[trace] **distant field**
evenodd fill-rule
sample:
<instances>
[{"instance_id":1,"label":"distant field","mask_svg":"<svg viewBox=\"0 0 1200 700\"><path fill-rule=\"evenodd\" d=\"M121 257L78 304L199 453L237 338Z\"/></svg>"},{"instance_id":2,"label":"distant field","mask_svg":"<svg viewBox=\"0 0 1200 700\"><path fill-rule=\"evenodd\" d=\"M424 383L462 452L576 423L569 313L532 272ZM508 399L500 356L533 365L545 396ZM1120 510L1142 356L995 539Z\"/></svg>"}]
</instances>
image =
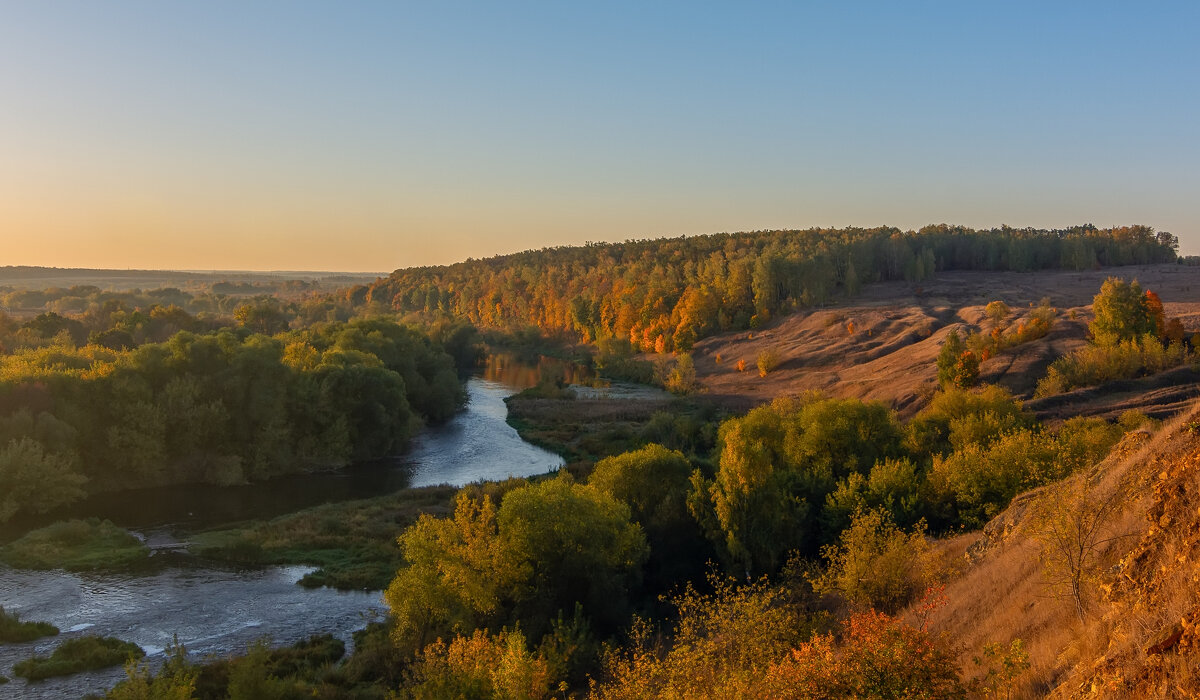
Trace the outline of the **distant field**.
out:
<instances>
[{"instance_id":1,"label":"distant field","mask_svg":"<svg viewBox=\"0 0 1200 700\"><path fill-rule=\"evenodd\" d=\"M323 287L334 288L369 283L388 273L351 273L332 271L186 271L164 270L128 270L15 266L1 266L0 271L0 286L15 289L39 289L91 285L111 291L139 288L144 289L167 287L206 287L219 282L233 282L253 284L271 284L289 280L298 280L317 283Z\"/></svg>"}]
</instances>

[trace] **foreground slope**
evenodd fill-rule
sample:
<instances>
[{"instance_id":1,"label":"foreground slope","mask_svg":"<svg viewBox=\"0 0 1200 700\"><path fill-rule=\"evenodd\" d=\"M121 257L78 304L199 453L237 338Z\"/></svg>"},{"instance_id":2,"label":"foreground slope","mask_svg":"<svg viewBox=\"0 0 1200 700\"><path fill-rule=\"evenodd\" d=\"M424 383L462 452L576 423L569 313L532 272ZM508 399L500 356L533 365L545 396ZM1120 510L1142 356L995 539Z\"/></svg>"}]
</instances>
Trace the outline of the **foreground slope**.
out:
<instances>
[{"instance_id":1,"label":"foreground slope","mask_svg":"<svg viewBox=\"0 0 1200 700\"><path fill-rule=\"evenodd\" d=\"M984 529L967 550L963 571L949 582L945 590L947 604L929 619L933 630L944 633L961 646L964 674L979 673L972 660L989 643L998 642L1006 648L1015 638L1023 640L1032 664L1019 681L1025 697L1197 697L1200 690L1200 487L1200 403L1153 434L1143 431L1132 433L1097 467L1063 482L1022 495ZM1066 543L1075 553L1079 600L1071 592L1070 562L1058 545ZM947 548L962 547L962 540L946 544Z\"/></svg>"}]
</instances>

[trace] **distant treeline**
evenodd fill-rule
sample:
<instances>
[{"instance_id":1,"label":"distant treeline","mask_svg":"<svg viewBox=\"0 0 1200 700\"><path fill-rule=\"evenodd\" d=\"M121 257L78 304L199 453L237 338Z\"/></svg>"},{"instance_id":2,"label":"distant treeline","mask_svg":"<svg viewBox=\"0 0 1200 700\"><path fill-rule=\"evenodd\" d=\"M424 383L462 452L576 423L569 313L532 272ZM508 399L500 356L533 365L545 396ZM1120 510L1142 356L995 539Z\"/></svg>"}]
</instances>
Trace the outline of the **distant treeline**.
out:
<instances>
[{"instance_id":1,"label":"distant treeline","mask_svg":"<svg viewBox=\"0 0 1200 700\"><path fill-rule=\"evenodd\" d=\"M132 349L146 343L163 342L179 331L208 332L234 325L268 335L325 322L347 321L370 311L365 307L355 307L344 294L331 294L310 290L303 281L278 284L273 296L259 287L237 283L217 283L208 291L193 293L172 287L148 290L107 291L91 285L80 285L64 288L7 291L0 286L0 354L52 345L71 345L77 347L90 343L116 350ZM216 290L229 288L227 294Z\"/></svg>"},{"instance_id":2,"label":"distant treeline","mask_svg":"<svg viewBox=\"0 0 1200 700\"><path fill-rule=\"evenodd\" d=\"M423 332L385 320L359 320L348 323L334 323L268 337L243 328L204 334L180 331L161 343L149 343L132 350L115 350L92 344L81 348L58 343L0 356L0 523L20 512L44 511L70 502L90 491L190 482L236 483L382 457L403 446L423 420L449 419L466 397L452 355L469 359L472 329L450 329L436 342Z\"/></svg>"},{"instance_id":3,"label":"distant treeline","mask_svg":"<svg viewBox=\"0 0 1200 700\"><path fill-rule=\"evenodd\" d=\"M401 314L447 315L467 319L481 327L508 330L536 327L546 333L572 335L588 342L606 338L626 339L643 351L687 351L696 340L716 332L755 327L776 315L825 303L836 297L854 295L866 283L897 280L920 283L941 270L1029 271L1047 269L1092 269L1096 267L1176 261L1177 237L1139 225L1107 229L1087 225L1058 230L998 228L985 231L939 224L913 232L888 227L751 232L542 249L446 266L402 269L370 285L351 289L346 297L353 303L388 307Z\"/></svg>"}]
</instances>

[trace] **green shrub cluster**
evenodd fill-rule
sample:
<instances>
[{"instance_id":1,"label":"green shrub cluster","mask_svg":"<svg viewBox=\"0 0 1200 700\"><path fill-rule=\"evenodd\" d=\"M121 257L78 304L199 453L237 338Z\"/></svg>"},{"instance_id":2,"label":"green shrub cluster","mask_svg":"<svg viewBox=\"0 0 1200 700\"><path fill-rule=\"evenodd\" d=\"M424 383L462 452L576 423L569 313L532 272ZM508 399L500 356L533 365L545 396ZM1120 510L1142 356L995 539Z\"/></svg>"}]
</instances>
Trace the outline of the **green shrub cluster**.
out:
<instances>
[{"instance_id":1,"label":"green shrub cluster","mask_svg":"<svg viewBox=\"0 0 1200 700\"><path fill-rule=\"evenodd\" d=\"M18 643L31 641L42 637L57 635L59 631L57 627L45 622L22 622L17 613L8 612L0 605L0 643Z\"/></svg>"},{"instance_id":2,"label":"green shrub cluster","mask_svg":"<svg viewBox=\"0 0 1200 700\"><path fill-rule=\"evenodd\" d=\"M146 653L135 644L110 637L87 635L66 640L56 648L49 657L35 656L17 663L13 668L14 674L32 681L125 664L129 661L142 658Z\"/></svg>"},{"instance_id":3,"label":"green shrub cluster","mask_svg":"<svg viewBox=\"0 0 1200 700\"><path fill-rule=\"evenodd\" d=\"M1096 386L1112 381L1154 374L1193 361L1194 353L1182 343L1174 342L1166 345L1154 335L1148 334L1138 337L1102 345L1090 345L1082 348L1053 362L1048 369L1047 375L1038 382L1035 395L1040 398L1082 387Z\"/></svg>"},{"instance_id":4,"label":"green shrub cluster","mask_svg":"<svg viewBox=\"0 0 1200 700\"><path fill-rule=\"evenodd\" d=\"M0 548L0 561L17 568L42 569L63 568L69 570L122 569L145 561L150 552L143 542L127 531L114 525L110 521L91 518L86 520L72 520L59 522L30 532L13 542Z\"/></svg>"}]
</instances>

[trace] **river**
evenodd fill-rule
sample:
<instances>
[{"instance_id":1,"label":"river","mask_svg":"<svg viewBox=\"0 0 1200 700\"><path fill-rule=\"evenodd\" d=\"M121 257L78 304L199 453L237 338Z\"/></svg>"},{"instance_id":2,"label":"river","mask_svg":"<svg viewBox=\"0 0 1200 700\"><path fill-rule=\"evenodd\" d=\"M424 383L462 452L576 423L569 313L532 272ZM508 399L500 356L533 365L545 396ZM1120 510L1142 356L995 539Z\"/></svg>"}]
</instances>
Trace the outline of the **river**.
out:
<instances>
[{"instance_id":1,"label":"river","mask_svg":"<svg viewBox=\"0 0 1200 700\"><path fill-rule=\"evenodd\" d=\"M125 676L118 667L29 684L11 674L13 664L33 654L47 655L65 638L84 633L109 635L140 644L153 664L175 637L193 654L223 656L240 653L256 640L268 636L274 644L290 644L318 633L331 633L350 644L351 633L384 613L380 592L340 592L329 589L306 589L294 584L310 569L304 567L228 568L188 565L185 560L179 565L151 575L18 571L0 566L0 605L27 620L46 621L60 628L62 634L28 643L0 645L0 674L13 680L0 686L0 698L70 698L104 690ZM322 503L376 496L405 487L443 484L461 485L479 480L542 474L559 468L561 457L523 441L506 422L504 398L529 383L527 374L514 376L493 361L483 376L469 379L467 408L446 424L425 429L403 457L331 473L303 475L239 487L173 487L89 499L75 511L77 515L98 515L155 540L178 537L189 530L283 514Z\"/></svg>"}]
</instances>

